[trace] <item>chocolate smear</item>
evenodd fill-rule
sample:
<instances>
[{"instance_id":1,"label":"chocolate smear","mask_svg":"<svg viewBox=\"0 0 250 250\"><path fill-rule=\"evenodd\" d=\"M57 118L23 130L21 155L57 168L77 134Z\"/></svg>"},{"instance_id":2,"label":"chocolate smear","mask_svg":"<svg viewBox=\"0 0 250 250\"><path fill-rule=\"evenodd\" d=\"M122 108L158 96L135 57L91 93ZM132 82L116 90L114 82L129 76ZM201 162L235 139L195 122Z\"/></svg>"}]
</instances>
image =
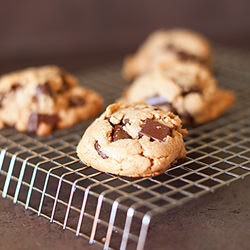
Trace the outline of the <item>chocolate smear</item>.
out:
<instances>
[{"instance_id":1,"label":"chocolate smear","mask_svg":"<svg viewBox=\"0 0 250 250\"><path fill-rule=\"evenodd\" d=\"M172 132L170 128L156 121L147 118L143 123L141 131L139 132L139 136L140 136L144 135L150 137L151 139L158 140L162 142L164 142L167 136L171 136Z\"/></svg>"},{"instance_id":2,"label":"chocolate smear","mask_svg":"<svg viewBox=\"0 0 250 250\"><path fill-rule=\"evenodd\" d=\"M48 82L47 82L43 84L39 84L36 89L36 96L38 99L41 94L46 95L52 97L53 97L53 93L51 88Z\"/></svg>"},{"instance_id":3,"label":"chocolate smear","mask_svg":"<svg viewBox=\"0 0 250 250\"><path fill-rule=\"evenodd\" d=\"M123 129L121 125L116 125L114 128L112 135L112 140L115 141L122 139L131 139L132 137L124 130Z\"/></svg>"},{"instance_id":4,"label":"chocolate smear","mask_svg":"<svg viewBox=\"0 0 250 250\"><path fill-rule=\"evenodd\" d=\"M55 127L57 122L58 122L59 118L57 115L50 115L46 114L32 113L29 118L28 125L28 131L32 132L37 130L37 129L41 123L45 123L49 125L53 128Z\"/></svg>"},{"instance_id":5,"label":"chocolate smear","mask_svg":"<svg viewBox=\"0 0 250 250\"><path fill-rule=\"evenodd\" d=\"M98 142L97 140L94 145L95 149L98 153L103 159L107 159L108 157L106 154L101 151L101 147Z\"/></svg>"},{"instance_id":6,"label":"chocolate smear","mask_svg":"<svg viewBox=\"0 0 250 250\"><path fill-rule=\"evenodd\" d=\"M85 104L85 102L84 98L83 98L79 96L74 96L70 98L69 101L69 107L77 107L81 106Z\"/></svg>"}]
</instances>

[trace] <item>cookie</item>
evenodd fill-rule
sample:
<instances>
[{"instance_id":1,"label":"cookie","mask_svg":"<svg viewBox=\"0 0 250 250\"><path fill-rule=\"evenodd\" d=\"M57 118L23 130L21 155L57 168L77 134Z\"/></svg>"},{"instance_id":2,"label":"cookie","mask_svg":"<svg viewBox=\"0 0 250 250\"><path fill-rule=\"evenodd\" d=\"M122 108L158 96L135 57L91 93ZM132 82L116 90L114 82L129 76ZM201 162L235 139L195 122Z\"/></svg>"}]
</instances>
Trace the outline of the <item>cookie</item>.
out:
<instances>
[{"instance_id":1,"label":"cookie","mask_svg":"<svg viewBox=\"0 0 250 250\"><path fill-rule=\"evenodd\" d=\"M199 34L195 32L187 30L181 29L174 29L172 30L160 30L155 32L151 34L134 55L128 56L125 60L123 68L123 75L125 79L130 80L152 69L159 59L173 63L177 60L181 61L186 62L192 61L203 65L210 68L211 66L211 60L212 50L210 44L206 38Z\"/></svg>"},{"instance_id":2,"label":"cookie","mask_svg":"<svg viewBox=\"0 0 250 250\"><path fill-rule=\"evenodd\" d=\"M234 95L232 92L220 89L217 86L216 81L208 69L196 63L190 62L186 63L180 62L176 64L166 63L157 68L152 71L137 78L131 86L124 92L123 96L119 101L123 103L145 102L150 105L158 106L164 110L173 112L181 117L184 123L189 124L197 124L206 122L216 118L232 105L234 99Z\"/></svg>"},{"instance_id":3,"label":"cookie","mask_svg":"<svg viewBox=\"0 0 250 250\"><path fill-rule=\"evenodd\" d=\"M88 127L78 145L77 150L78 155L82 162L101 171L124 176L137 177L144 176L152 176L160 174L167 170L173 162L184 157L186 153L183 140L183 135L187 132L181 126L181 119L172 113L167 113L158 108L144 104L125 105L117 104L113 104L108 106L105 112Z\"/></svg>"},{"instance_id":4,"label":"cookie","mask_svg":"<svg viewBox=\"0 0 250 250\"><path fill-rule=\"evenodd\" d=\"M99 94L91 90L79 85L77 79L70 74L55 66L44 66L36 68L30 68L20 71L4 75L0 79L0 127L9 126L14 126L17 130L35 132L40 136L50 133L53 129L69 127L81 120L85 120L98 114L102 109L103 101Z\"/></svg>"}]
</instances>

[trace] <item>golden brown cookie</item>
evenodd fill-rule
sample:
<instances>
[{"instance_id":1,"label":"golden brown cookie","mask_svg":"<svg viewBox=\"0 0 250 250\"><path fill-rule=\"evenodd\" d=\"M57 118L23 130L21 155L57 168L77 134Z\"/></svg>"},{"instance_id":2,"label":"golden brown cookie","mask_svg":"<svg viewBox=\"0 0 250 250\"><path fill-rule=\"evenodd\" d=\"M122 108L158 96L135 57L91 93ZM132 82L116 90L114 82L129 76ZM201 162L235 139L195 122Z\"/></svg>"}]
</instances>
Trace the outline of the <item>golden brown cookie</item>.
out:
<instances>
[{"instance_id":1,"label":"golden brown cookie","mask_svg":"<svg viewBox=\"0 0 250 250\"><path fill-rule=\"evenodd\" d=\"M192 61L203 65L209 68L211 67L211 63L212 51L210 44L207 39L202 36L202 35L195 32L183 29L175 29L171 30L160 30L155 32L151 34L141 46L135 54L130 56L126 57L123 68L123 75L125 79L130 80L136 77L141 74L145 73L152 69L157 63L159 59L165 61L175 63L176 59L185 62Z\"/></svg>"},{"instance_id":2,"label":"golden brown cookie","mask_svg":"<svg viewBox=\"0 0 250 250\"><path fill-rule=\"evenodd\" d=\"M206 122L216 118L232 105L234 99L234 95L232 92L220 89L217 87L215 79L208 69L196 63L190 62L186 63L182 62L175 63L177 64L165 63L160 65L152 71L137 78L134 82L124 93L119 102L124 103L142 102L160 107L164 110L174 112L180 116L184 123L193 123L197 124Z\"/></svg>"},{"instance_id":3,"label":"golden brown cookie","mask_svg":"<svg viewBox=\"0 0 250 250\"><path fill-rule=\"evenodd\" d=\"M127 105L115 104L108 106L105 112L88 127L79 143L77 150L78 155L82 162L101 171L119 175L135 177L144 176L152 176L160 174L167 170L173 162L184 157L186 153L183 140L183 135L187 132L181 128L181 119L172 113L167 113L158 108L144 104Z\"/></svg>"},{"instance_id":4,"label":"golden brown cookie","mask_svg":"<svg viewBox=\"0 0 250 250\"><path fill-rule=\"evenodd\" d=\"M63 128L71 126L81 120L85 120L98 114L102 107L103 101L99 94L91 90L79 85L77 79L68 73L55 66L43 66L45 67L31 68L5 75L0 78L0 127L9 126L13 126L20 131L35 131L39 135L44 135L49 133L56 128Z\"/></svg>"}]
</instances>

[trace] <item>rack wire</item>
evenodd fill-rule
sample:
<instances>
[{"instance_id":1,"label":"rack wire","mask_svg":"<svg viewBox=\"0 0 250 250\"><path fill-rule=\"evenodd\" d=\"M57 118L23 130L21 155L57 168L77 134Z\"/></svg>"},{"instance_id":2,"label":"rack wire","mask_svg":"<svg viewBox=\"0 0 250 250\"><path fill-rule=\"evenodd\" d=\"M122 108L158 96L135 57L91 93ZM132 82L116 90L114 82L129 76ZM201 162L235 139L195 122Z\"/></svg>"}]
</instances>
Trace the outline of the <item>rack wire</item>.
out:
<instances>
[{"instance_id":1,"label":"rack wire","mask_svg":"<svg viewBox=\"0 0 250 250\"><path fill-rule=\"evenodd\" d=\"M75 148L87 126L90 122L79 124L70 129L58 131L52 135L39 138L32 134L18 132L12 128L6 128L0 131L0 191L3 198L7 197L37 214L89 240L90 243L96 243L107 249L144 249L147 233L151 220L155 216L184 203L244 177L250 173L250 133L249 129L250 117L250 105L249 101L250 91L249 85L250 77L250 65L249 56L223 49L217 50L216 73L220 85L236 91L236 102L231 110L215 121L199 126L189 128L189 134L185 136L186 145L188 153L186 158L179 161L163 174L150 178L135 178L121 177L98 171L81 163L76 155ZM82 83L96 90L103 95L107 104L112 102L119 97L126 84L120 77L120 64L104 67L79 74Z\"/></svg>"}]
</instances>

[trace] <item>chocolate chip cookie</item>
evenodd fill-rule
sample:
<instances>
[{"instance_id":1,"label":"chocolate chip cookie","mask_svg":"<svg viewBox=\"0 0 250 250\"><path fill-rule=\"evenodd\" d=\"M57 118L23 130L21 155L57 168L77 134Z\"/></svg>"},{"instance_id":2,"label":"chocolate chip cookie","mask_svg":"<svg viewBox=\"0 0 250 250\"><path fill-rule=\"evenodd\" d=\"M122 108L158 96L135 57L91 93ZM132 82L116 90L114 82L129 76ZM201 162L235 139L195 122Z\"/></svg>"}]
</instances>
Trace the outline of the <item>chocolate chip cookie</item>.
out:
<instances>
[{"instance_id":1,"label":"chocolate chip cookie","mask_svg":"<svg viewBox=\"0 0 250 250\"><path fill-rule=\"evenodd\" d=\"M208 40L201 35L195 32L187 30L181 29L175 29L171 30L160 30L155 32L151 34L134 55L128 56L125 60L123 70L123 75L125 79L131 80L139 75L149 71L157 64L158 60L162 60L167 61L174 63L177 61L187 62L192 61L206 66L211 68L211 58L212 50Z\"/></svg>"},{"instance_id":2,"label":"chocolate chip cookie","mask_svg":"<svg viewBox=\"0 0 250 250\"><path fill-rule=\"evenodd\" d=\"M40 136L50 133L53 129L69 127L81 120L87 119L98 114L102 107L103 101L99 94L91 90L79 85L77 79L70 74L55 66L43 66L45 67L31 68L5 75L0 78L0 128L7 126L14 126L17 130L35 132Z\"/></svg>"},{"instance_id":3,"label":"chocolate chip cookie","mask_svg":"<svg viewBox=\"0 0 250 250\"><path fill-rule=\"evenodd\" d=\"M166 63L160 65L152 71L137 78L131 86L124 92L123 96L120 100L120 102L125 103L144 102L150 105L158 106L164 110L173 112L181 117L184 123L195 124L203 123L216 118L232 105L234 99L234 95L232 92L220 89L217 86L216 81L208 69L196 63L190 62L186 63L180 62L176 64Z\"/></svg>"},{"instance_id":4,"label":"chocolate chip cookie","mask_svg":"<svg viewBox=\"0 0 250 250\"><path fill-rule=\"evenodd\" d=\"M146 176L152 176L160 174L167 170L173 162L184 157L186 153L183 140L183 135L187 132L182 127L180 118L171 112L167 113L158 108L144 104L127 105L115 104L108 106L105 112L88 127L79 143L77 150L78 155L82 162L101 171L108 172L114 174L133 177Z\"/></svg>"}]
</instances>

